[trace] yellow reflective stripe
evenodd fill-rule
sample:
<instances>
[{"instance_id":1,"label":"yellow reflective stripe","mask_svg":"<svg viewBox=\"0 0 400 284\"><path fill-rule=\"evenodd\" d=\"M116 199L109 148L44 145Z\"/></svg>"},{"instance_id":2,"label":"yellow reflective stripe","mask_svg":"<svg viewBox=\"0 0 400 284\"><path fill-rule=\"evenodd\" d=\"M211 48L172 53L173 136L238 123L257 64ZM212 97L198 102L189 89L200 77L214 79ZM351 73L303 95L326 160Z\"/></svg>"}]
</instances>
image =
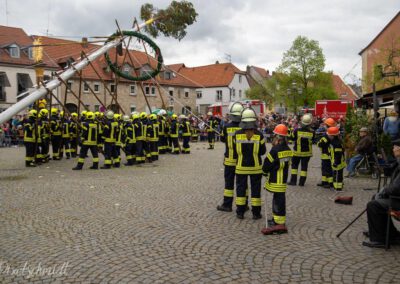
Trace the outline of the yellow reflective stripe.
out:
<instances>
[{"instance_id":1,"label":"yellow reflective stripe","mask_svg":"<svg viewBox=\"0 0 400 284\"><path fill-rule=\"evenodd\" d=\"M261 198L251 198L251 205L254 206L261 206Z\"/></svg>"},{"instance_id":2,"label":"yellow reflective stripe","mask_svg":"<svg viewBox=\"0 0 400 284\"><path fill-rule=\"evenodd\" d=\"M278 224L285 224L286 220L286 216L281 216L273 214L273 218L275 223Z\"/></svg>"},{"instance_id":3,"label":"yellow reflective stripe","mask_svg":"<svg viewBox=\"0 0 400 284\"><path fill-rule=\"evenodd\" d=\"M93 158L93 162L99 162L99 158L97 157L98 158Z\"/></svg>"},{"instance_id":4,"label":"yellow reflective stripe","mask_svg":"<svg viewBox=\"0 0 400 284\"><path fill-rule=\"evenodd\" d=\"M335 182L337 183L334 182L334 184L333 182L334 188L338 188L339 189L343 188L343 183L339 183Z\"/></svg>"},{"instance_id":5,"label":"yellow reflective stripe","mask_svg":"<svg viewBox=\"0 0 400 284\"><path fill-rule=\"evenodd\" d=\"M340 148L335 148L335 150L333 151L338 152L342 152L342 149Z\"/></svg>"},{"instance_id":6,"label":"yellow reflective stripe","mask_svg":"<svg viewBox=\"0 0 400 284\"><path fill-rule=\"evenodd\" d=\"M233 197L234 195L234 190L232 189L224 189L224 196L227 197Z\"/></svg>"},{"instance_id":7,"label":"yellow reflective stripe","mask_svg":"<svg viewBox=\"0 0 400 284\"><path fill-rule=\"evenodd\" d=\"M274 162L274 160L272 156L271 157L270 153L268 153L266 158L272 163Z\"/></svg>"},{"instance_id":8,"label":"yellow reflective stripe","mask_svg":"<svg viewBox=\"0 0 400 284\"><path fill-rule=\"evenodd\" d=\"M235 200L236 205L246 205L246 199L248 198L244 197L236 197L236 202Z\"/></svg>"},{"instance_id":9,"label":"yellow reflective stripe","mask_svg":"<svg viewBox=\"0 0 400 284\"><path fill-rule=\"evenodd\" d=\"M329 183L333 183L333 177L328 177L327 180Z\"/></svg>"},{"instance_id":10,"label":"yellow reflective stripe","mask_svg":"<svg viewBox=\"0 0 400 284\"><path fill-rule=\"evenodd\" d=\"M238 167L237 165L235 172L237 174L262 174L262 170L261 166L257 168L249 167Z\"/></svg>"},{"instance_id":11,"label":"yellow reflective stripe","mask_svg":"<svg viewBox=\"0 0 400 284\"><path fill-rule=\"evenodd\" d=\"M286 150L288 151L284 151L278 152L278 158L281 158L279 159L284 158L291 157L293 156L293 152L290 150Z\"/></svg>"},{"instance_id":12,"label":"yellow reflective stripe","mask_svg":"<svg viewBox=\"0 0 400 284\"><path fill-rule=\"evenodd\" d=\"M327 182L328 180L329 179L325 176L322 176L322 180L323 182Z\"/></svg>"},{"instance_id":13,"label":"yellow reflective stripe","mask_svg":"<svg viewBox=\"0 0 400 284\"><path fill-rule=\"evenodd\" d=\"M297 175L298 171L297 169L291 169L291 174L296 175Z\"/></svg>"},{"instance_id":14,"label":"yellow reflective stripe","mask_svg":"<svg viewBox=\"0 0 400 284\"><path fill-rule=\"evenodd\" d=\"M78 158L78 163L84 163L85 159L83 158Z\"/></svg>"},{"instance_id":15,"label":"yellow reflective stripe","mask_svg":"<svg viewBox=\"0 0 400 284\"><path fill-rule=\"evenodd\" d=\"M327 154L321 154L321 159L324 160L330 159L329 155Z\"/></svg>"},{"instance_id":16,"label":"yellow reflective stripe","mask_svg":"<svg viewBox=\"0 0 400 284\"><path fill-rule=\"evenodd\" d=\"M301 171L300 174L300 176L306 177L307 175L307 171Z\"/></svg>"}]
</instances>

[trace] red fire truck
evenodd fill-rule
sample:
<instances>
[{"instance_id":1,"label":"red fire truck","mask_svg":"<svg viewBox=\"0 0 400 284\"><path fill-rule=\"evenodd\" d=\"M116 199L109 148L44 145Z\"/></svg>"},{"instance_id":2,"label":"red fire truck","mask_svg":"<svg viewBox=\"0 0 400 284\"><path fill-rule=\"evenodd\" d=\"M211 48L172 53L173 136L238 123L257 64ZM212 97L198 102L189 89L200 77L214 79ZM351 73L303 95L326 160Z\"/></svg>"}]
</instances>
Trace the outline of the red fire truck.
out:
<instances>
[{"instance_id":1,"label":"red fire truck","mask_svg":"<svg viewBox=\"0 0 400 284\"><path fill-rule=\"evenodd\" d=\"M266 111L266 103L260 100L241 100L243 101L238 101L245 107L250 107L254 109L257 114L264 114ZM232 103L228 104L220 103L210 105L207 109L207 112L211 112L214 116L217 115L222 117L229 113L230 105L231 107Z\"/></svg>"},{"instance_id":2,"label":"red fire truck","mask_svg":"<svg viewBox=\"0 0 400 284\"><path fill-rule=\"evenodd\" d=\"M345 117L347 110L347 106L350 105L354 108L354 101L350 100L317 100L315 103L315 116L322 118L333 117L331 118L338 119L342 117Z\"/></svg>"}]
</instances>

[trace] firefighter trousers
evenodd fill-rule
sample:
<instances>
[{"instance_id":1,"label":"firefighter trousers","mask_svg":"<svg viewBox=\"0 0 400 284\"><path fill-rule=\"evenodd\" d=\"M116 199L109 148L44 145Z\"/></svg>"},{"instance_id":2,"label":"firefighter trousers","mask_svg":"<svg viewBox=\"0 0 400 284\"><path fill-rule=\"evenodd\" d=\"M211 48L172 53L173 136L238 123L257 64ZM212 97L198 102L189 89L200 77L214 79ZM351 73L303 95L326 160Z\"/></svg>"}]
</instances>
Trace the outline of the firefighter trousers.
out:
<instances>
[{"instance_id":1,"label":"firefighter trousers","mask_svg":"<svg viewBox=\"0 0 400 284\"><path fill-rule=\"evenodd\" d=\"M141 140L137 140L136 143L136 162L139 163L143 163L145 162L145 158L143 150L143 141Z\"/></svg>"},{"instance_id":2,"label":"firefighter trousers","mask_svg":"<svg viewBox=\"0 0 400 284\"><path fill-rule=\"evenodd\" d=\"M183 153L189 154L190 152L190 146L189 144L190 140L190 136L183 136L183 150L182 148Z\"/></svg>"},{"instance_id":3,"label":"firefighter trousers","mask_svg":"<svg viewBox=\"0 0 400 284\"><path fill-rule=\"evenodd\" d=\"M127 143L125 147L125 153L127 161L127 162L129 165L133 165L136 157L136 154L135 143Z\"/></svg>"},{"instance_id":4,"label":"firefighter trousers","mask_svg":"<svg viewBox=\"0 0 400 284\"><path fill-rule=\"evenodd\" d=\"M154 161L158 160L159 153L158 142L156 141L152 141L148 142L150 150L151 158L152 161Z\"/></svg>"},{"instance_id":5,"label":"firefighter trousers","mask_svg":"<svg viewBox=\"0 0 400 284\"><path fill-rule=\"evenodd\" d=\"M121 158L120 157L121 147L120 145L116 145L114 146L113 155L113 162L114 166L120 167L118 166L120 166L120 162Z\"/></svg>"},{"instance_id":6,"label":"firefighter trousers","mask_svg":"<svg viewBox=\"0 0 400 284\"><path fill-rule=\"evenodd\" d=\"M343 189L343 169L339 169L341 170L333 170L332 175L333 173L333 185L335 190L340 191Z\"/></svg>"},{"instance_id":7,"label":"firefighter trousers","mask_svg":"<svg viewBox=\"0 0 400 284\"><path fill-rule=\"evenodd\" d=\"M33 164L35 159L35 143L33 142L24 142L25 147L26 151L25 160L27 166Z\"/></svg>"},{"instance_id":8,"label":"firefighter trousers","mask_svg":"<svg viewBox=\"0 0 400 284\"><path fill-rule=\"evenodd\" d=\"M215 140L215 132L213 131L209 132L208 133L208 137L209 149L213 149L214 148Z\"/></svg>"},{"instance_id":9,"label":"firefighter trousers","mask_svg":"<svg viewBox=\"0 0 400 284\"><path fill-rule=\"evenodd\" d=\"M166 147L167 142L166 144L166 139L165 135L159 135L158 147L159 149L159 154L165 154L167 146Z\"/></svg>"},{"instance_id":10,"label":"firefighter trousers","mask_svg":"<svg viewBox=\"0 0 400 284\"><path fill-rule=\"evenodd\" d=\"M172 153L174 154L178 154L180 153L179 142L177 137L175 138L171 138L172 142Z\"/></svg>"},{"instance_id":11,"label":"firefighter trousers","mask_svg":"<svg viewBox=\"0 0 400 284\"><path fill-rule=\"evenodd\" d=\"M274 222L277 224L285 224L286 220L286 197L285 192L273 192L272 208L273 218Z\"/></svg>"},{"instance_id":12,"label":"firefighter trousers","mask_svg":"<svg viewBox=\"0 0 400 284\"><path fill-rule=\"evenodd\" d=\"M78 167L82 168L83 165L86 157L89 150L90 149L92 156L93 164L93 168L98 168L99 158L98 154L98 150L97 145L82 145L82 148L81 146L80 151L78 161Z\"/></svg>"},{"instance_id":13,"label":"firefighter trousers","mask_svg":"<svg viewBox=\"0 0 400 284\"><path fill-rule=\"evenodd\" d=\"M62 140L60 150L60 155L61 159L63 156L64 150L65 148L66 157L69 158L70 158L71 149L70 144L70 138L62 138Z\"/></svg>"},{"instance_id":14,"label":"firefighter trousers","mask_svg":"<svg viewBox=\"0 0 400 284\"><path fill-rule=\"evenodd\" d=\"M52 141L53 158L55 160L59 160L60 158L60 152L61 140L61 136L52 136L51 143Z\"/></svg>"},{"instance_id":15,"label":"firefighter trousers","mask_svg":"<svg viewBox=\"0 0 400 284\"><path fill-rule=\"evenodd\" d=\"M332 184L333 182L332 172L331 161L328 159L322 159L321 162L322 183L324 185Z\"/></svg>"},{"instance_id":16,"label":"firefighter trousers","mask_svg":"<svg viewBox=\"0 0 400 284\"><path fill-rule=\"evenodd\" d=\"M112 161L112 157L113 159L114 153L115 143L109 142L105 142L104 145L104 163L105 167L111 167Z\"/></svg>"},{"instance_id":17,"label":"firefighter trousers","mask_svg":"<svg viewBox=\"0 0 400 284\"><path fill-rule=\"evenodd\" d=\"M309 163L311 157L303 157L295 156L292 158L291 165L291 178L290 182L293 186L297 184L297 179L299 164L301 164L301 168L300 175L299 184L300 186L304 186L307 176L308 163Z\"/></svg>"},{"instance_id":18,"label":"firefighter trousers","mask_svg":"<svg viewBox=\"0 0 400 284\"><path fill-rule=\"evenodd\" d=\"M251 199L252 211L253 215L259 215L261 211L261 184L262 174L254 174L250 175L244 174L236 174L236 202L237 208L236 212L243 215L246 210L247 196L246 198L247 182L248 176L250 177L251 193Z\"/></svg>"}]
</instances>

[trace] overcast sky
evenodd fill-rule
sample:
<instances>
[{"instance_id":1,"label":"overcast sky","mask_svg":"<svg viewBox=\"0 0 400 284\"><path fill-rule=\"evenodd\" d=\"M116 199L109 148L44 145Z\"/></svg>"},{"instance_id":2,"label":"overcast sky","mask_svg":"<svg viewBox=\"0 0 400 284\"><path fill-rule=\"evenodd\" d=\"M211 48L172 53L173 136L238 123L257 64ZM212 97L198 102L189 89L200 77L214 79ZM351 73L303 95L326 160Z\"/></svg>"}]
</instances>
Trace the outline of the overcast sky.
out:
<instances>
[{"instance_id":1,"label":"overcast sky","mask_svg":"<svg viewBox=\"0 0 400 284\"><path fill-rule=\"evenodd\" d=\"M193 3L198 13L198 21L187 29L188 35L181 41L160 37L156 41L160 47L167 64L184 63L188 66L210 65L216 61L227 62L230 54L232 63L244 70L247 65L255 65L273 71L280 63L284 52L289 49L294 39L300 35L319 41L326 58L326 70L331 71L343 77L350 73L360 77L361 71L361 59L358 54L384 27L400 11L400 0L273 0L194 0ZM0 0L0 24L23 28L29 34L51 35L58 36L81 36L109 35L116 30L115 19L118 20L122 29L129 29L134 16L139 19L140 6L144 3L150 3L159 8L165 8L170 2L165 0L145 1L117 0ZM351 76L347 76L346 81L352 82Z\"/></svg>"}]
</instances>

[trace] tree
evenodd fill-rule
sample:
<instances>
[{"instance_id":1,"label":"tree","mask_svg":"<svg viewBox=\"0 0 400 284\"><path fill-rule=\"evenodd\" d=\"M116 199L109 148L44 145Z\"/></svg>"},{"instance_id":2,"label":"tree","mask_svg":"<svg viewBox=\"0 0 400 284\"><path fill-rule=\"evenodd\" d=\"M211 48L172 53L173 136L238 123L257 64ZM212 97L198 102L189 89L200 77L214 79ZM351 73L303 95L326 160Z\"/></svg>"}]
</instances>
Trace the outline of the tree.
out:
<instances>
[{"instance_id":1,"label":"tree","mask_svg":"<svg viewBox=\"0 0 400 284\"><path fill-rule=\"evenodd\" d=\"M322 50L319 45L318 41L310 40L306 37L302 36L298 36L294 41L290 49L284 53L281 64L278 68L278 72L288 75L292 81L302 88L302 99L303 105L309 105L311 101L319 96L315 89L311 93L310 89L317 85L319 79L327 79L321 73L325 67L325 58ZM309 100L310 94L314 97Z\"/></svg>"}]
</instances>

